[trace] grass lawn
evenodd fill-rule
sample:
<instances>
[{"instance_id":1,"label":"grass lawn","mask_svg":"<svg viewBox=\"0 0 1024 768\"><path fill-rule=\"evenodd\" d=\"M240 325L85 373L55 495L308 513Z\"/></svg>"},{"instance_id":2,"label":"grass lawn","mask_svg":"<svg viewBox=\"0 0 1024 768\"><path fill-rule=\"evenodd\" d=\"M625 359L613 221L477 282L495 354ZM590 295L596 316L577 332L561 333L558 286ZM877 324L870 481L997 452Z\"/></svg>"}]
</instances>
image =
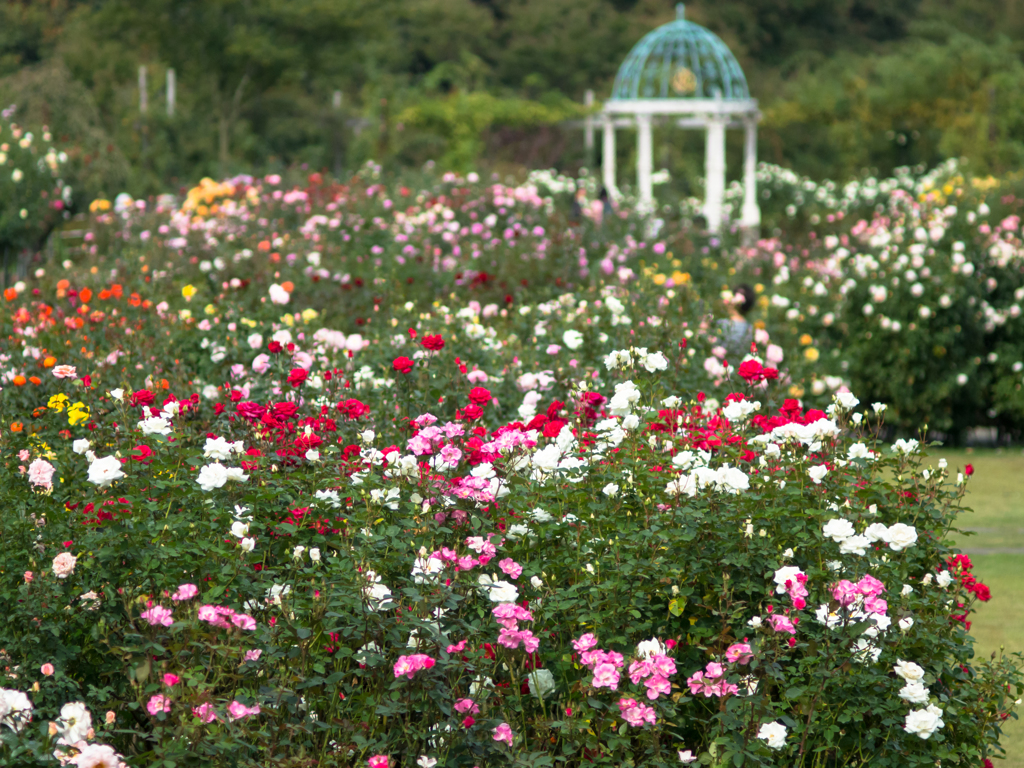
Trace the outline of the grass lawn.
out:
<instances>
[{"instance_id":1,"label":"grass lawn","mask_svg":"<svg viewBox=\"0 0 1024 768\"><path fill-rule=\"evenodd\" d=\"M972 557L976 576L991 588L992 600L981 607L973 617L972 634L977 640L976 652L980 659L1003 647L1009 652L1024 651L1024 484L1024 451L1019 449L985 450L939 450L933 456L945 456L952 472L970 462L975 468L966 502L973 509L960 518L958 527L975 531L975 535L962 538L957 544ZM1007 751L1007 761L995 764L1004 768L1024 768L1024 720L1008 721L1002 742Z\"/></svg>"}]
</instances>

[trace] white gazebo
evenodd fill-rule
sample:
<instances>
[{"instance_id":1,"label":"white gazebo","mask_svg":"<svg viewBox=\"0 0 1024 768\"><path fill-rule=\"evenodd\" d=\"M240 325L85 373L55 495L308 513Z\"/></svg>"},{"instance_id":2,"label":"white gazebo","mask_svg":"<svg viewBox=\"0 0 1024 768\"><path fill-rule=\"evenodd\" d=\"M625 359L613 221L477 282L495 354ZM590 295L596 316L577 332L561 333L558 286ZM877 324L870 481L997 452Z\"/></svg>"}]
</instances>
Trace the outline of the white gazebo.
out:
<instances>
[{"instance_id":1,"label":"white gazebo","mask_svg":"<svg viewBox=\"0 0 1024 768\"><path fill-rule=\"evenodd\" d=\"M723 205L726 181L725 132L727 128L743 128L745 133L744 195L739 226L749 232L755 232L760 226L760 211L757 200L756 182L758 102L751 98L745 77L737 61L722 40L706 28L685 20L683 4L678 4L677 19L647 34L631 51L617 72L611 96L597 117L603 127L603 183L610 195L617 195L615 159L616 128L636 128L637 134L637 190L641 206L653 209L652 156L652 120L663 116L683 129L703 129L706 135L705 156L705 194L704 213L709 231L719 232L723 224Z\"/></svg>"}]
</instances>

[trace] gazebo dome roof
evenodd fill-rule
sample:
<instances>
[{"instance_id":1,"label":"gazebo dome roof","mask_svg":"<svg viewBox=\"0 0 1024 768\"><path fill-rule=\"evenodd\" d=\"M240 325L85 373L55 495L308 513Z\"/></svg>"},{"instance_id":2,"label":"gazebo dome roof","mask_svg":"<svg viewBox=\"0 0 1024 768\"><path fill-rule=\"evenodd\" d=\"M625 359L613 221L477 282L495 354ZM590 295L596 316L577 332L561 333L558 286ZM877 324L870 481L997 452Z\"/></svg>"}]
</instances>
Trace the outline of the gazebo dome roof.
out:
<instances>
[{"instance_id":1,"label":"gazebo dome roof","mask_svg":"<svg viewBox=\"0 0 1024 768\"><path fill-rule=\"evenodd\" d=\"M678 4L676 20L661 26L646 35L632 49L618 70L611 96L612 101L644 99L701 99L748 100L750 96L745 76L734 56L722 40L706 28L685 20L683 4Z\"/></svg>"}]
</instances>

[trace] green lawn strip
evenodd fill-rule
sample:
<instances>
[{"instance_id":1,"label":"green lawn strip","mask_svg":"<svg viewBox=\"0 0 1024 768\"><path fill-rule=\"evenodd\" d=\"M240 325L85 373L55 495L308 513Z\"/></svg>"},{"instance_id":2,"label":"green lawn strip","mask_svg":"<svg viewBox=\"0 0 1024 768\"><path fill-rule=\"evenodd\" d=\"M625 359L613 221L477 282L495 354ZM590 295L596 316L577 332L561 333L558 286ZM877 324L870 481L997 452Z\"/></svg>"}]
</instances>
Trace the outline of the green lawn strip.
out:
<instances>
[{"instance_id":1,"label":"green lawn strip","mask_svg":"<svg viewBox=\"0 0 1024 768\"><path fill-rule=\"evenodd\" d=\"M1004 450L981 449L971 451L948 449L934 451L928 463L934 465L940 456L946 458L953 476L969 462L976 471L970 480L966 504L973 510L962 514L958 527L975 530L975 535L960 537L955 541L963 550L976 553L971 555L976 576L990 587L993 596L989 603L980 605L973 616L971 633L977 641L976 652L979 659L987 658L994 652L1024 652L1024 554L979 554L987 550L1024 549L1024 452L1017 448ZM1003 744L1007 752L1007 761L996 764L1008 768L1024 768L1024 720L1009 720L1004 727Z\"/></svg>"}]
</instances>

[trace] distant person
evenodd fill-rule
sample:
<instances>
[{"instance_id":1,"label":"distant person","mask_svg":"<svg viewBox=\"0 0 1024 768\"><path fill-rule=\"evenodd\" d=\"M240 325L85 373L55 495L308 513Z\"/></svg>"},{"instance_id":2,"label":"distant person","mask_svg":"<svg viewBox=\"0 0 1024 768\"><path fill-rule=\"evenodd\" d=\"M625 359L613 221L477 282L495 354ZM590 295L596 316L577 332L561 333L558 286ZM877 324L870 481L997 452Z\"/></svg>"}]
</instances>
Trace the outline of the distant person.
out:
<instances>
[{"instance_id":1,"label":"distant person","mask_svg":"<svg viewBox=\"0 0 1024 768\"><path fill-rule=\"evenodd\" d=\"M578 226L581 222L583 215L586 202L586 190L581 187L576 190L570 212L569 220L571 226Z\"/></svg>"},{"instance_id":2,"label":"distant person","mask_svg":"<svg viewBox=\"0 0 1024 768\"><path fill-rule=\"evenodd\" d=\"M599 227L603 227L603 220L605 215L610 213L610 201L609 194L606 188L602 187L597 198L591 206L592 214L595 224Z\"/></svg>"},{"instance_id":3,"label":"distant person","mask_svg":"<svg viewBox=\"0 0 1024 768\"><path fill-rule=\"evenodd\" d=\"M732 289L733 299L729 306L729 317L718 321L717 325L721 336L721 343L726 349L730 358L741 358L748 353L755 333L752 324L745 318L755 304L756 296L752 287L747 284L741 284ZM733 364L738 366L738 359Z\"/></svg>"}]
</instances>

